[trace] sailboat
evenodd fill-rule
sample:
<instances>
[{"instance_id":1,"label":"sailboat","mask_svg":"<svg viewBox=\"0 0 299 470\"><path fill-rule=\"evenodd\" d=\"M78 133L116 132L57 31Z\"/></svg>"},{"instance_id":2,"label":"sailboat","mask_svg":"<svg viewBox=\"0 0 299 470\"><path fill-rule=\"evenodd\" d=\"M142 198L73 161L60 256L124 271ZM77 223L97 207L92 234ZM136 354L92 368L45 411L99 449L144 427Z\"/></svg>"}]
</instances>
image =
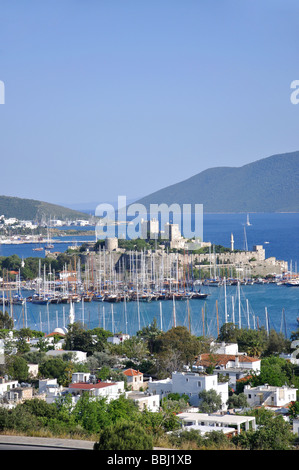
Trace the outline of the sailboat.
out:
<instances>
[{"instance_id":1,"label":"sailboat","mask_svg":"<svg viewBox=\"0 0 299 470\"><path fill-rule=\"evenodd\" d=\"M249 214L247 214L247 218L246 223L247 226L251 226L252 224L250 222L249 218Z\"/></svg>"},{"instance_id":2,"label":"sailboat","mask_svg":"<svg viewBox=\"0 0 299 470\"><path fill-rule=\"evenodd\" d=\"M47 244L45 245L45 249L49 249L54 248L54 245L50 243L49 230L47 226Z\"/></svg>"}]
</instances>

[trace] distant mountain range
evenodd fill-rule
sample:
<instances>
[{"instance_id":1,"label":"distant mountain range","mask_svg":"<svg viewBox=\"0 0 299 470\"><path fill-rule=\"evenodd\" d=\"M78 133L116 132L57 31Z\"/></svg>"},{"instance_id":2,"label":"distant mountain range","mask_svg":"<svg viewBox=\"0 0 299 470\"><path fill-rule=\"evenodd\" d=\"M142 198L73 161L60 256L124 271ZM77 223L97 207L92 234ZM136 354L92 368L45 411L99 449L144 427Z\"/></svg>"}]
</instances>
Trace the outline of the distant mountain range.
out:
<instances>
[{"instance_id":1,"label":"distant mountain range","mask_svg":"<svg viewBox=\"0 0 299 470\"><path fill-rule=\"evenodd\" d=\"M16 218L20 220L49 221L49 219L72 220L80 219L83 220L88 220L90 216L85 213L67 208L62 206L36 200L5 196L0 196L0 215L3 215L7 218Z\"/></svg>"},{"instance_id":2,"label":"distant mountain range","mask_svg":"<svg viewBox=\"0 0 299 470\"><path fill-rule=\"evenodd\" d=\"M299 151L290 153L274 155L240 167L218 167L205 170L181 182L172 185L141 198L137 202L146 206L148 211L150 204L159 204L164 203L168 205L175 203L180 204L203 204L204 212L220 213L233 212L299 212Z\"/></svg>"}]
</instances>

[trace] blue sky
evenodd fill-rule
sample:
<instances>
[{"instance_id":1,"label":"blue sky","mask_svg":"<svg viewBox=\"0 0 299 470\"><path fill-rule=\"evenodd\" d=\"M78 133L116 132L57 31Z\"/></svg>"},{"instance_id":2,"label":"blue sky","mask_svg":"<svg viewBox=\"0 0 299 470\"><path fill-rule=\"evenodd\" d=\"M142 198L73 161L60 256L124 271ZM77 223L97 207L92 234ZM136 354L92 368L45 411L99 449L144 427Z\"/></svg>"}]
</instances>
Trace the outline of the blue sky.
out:
<instances>
[{"instance_id":1,"label":"blue sky","mask_svg":"<svg viewBox=\"0 0 299 470\"><path fill-rule=\"evenodd\" d=\"M0 14L0 79L5 85L5 104L0 106L1 194L36 199L61 204L115 201L118 195L126 195L128 199L140 197L215 166L239 166L275 154L299 150L299 107L290 102L290 83L299 78L299 2L295 0L227 0L150 0L43 0L2 0Z\"/></svg>"}]
</instances>

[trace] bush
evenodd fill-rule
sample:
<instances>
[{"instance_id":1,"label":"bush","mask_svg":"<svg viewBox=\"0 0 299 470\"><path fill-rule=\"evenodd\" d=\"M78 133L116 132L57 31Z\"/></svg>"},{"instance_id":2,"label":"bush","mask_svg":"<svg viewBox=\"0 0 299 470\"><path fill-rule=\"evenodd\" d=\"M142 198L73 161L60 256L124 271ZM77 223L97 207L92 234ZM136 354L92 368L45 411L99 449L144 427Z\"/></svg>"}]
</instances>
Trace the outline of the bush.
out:
<instances>
[{"instance_id":1,"label":"bush","mask_svg":"<svg viewBox=\"0 0 299 470\"><path fill-rule=\"evenodd\" d=\"M103 430L100 435L99 442L94 443L94 450L153 450L153 439L152 435L145 431L143 427L138 424L127 422L119 422Z\"/></svg>"}]
</instances>

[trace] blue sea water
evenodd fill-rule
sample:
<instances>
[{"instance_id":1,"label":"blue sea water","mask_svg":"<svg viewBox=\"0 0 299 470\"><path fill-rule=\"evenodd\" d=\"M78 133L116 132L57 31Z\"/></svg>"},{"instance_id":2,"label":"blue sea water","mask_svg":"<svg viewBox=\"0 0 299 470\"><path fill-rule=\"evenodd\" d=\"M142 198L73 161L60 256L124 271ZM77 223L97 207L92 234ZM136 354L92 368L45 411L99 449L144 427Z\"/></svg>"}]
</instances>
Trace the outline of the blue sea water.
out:
<instances>
[{"instance_id":1,"label":"blue sea water","mask_svg":"<svg viewBox=\"0 0 299 470\"><path fill-rule=\"evenodd\" d=\"M297 270L297 264L299 260L299 245L298 241L299 225L299 213L275 213L271 214L251 213L250 218L251 226L245 226L247 214L204 214L204 240L216 244L230 246L230 237L233 232L236 249L244 249L244 225L249 251L255 245L263 245L266 251L266 257L275 257L292 263L293 271ZM280 286L274 284L258 285L241 286L240 317L238 305L236 287L231 286L227 288L228 321L232 321L234 315L235 323L245 327L253 328L259 326L265 326L268 318L268 327L284 333L287 337L298 328L297 318L299 314L299 288ZM114 332L123 331L131 335L155 318L165 331L174 325L172 301L163 301L160 308L159 302L139 303L139 316L136 302L129 302L125 312L123 303L111 304L94 302L82 304L75 304L75 320L84 322L88 327L102 326ZM209 334L217 336L218 329L224 321L224 295L222 287L214 287L209 290L209 297L205 300L191 300L189 304L190 318L188 314L186 301L176 302L176 323L189 327L189 317L191 321L191 332L196 335ZM47 307L28 303L25 313L23 306L13 306L13 315L16 328L21 328L25 323L28 327L49 333L58 326L68 325L69 305L55 305L51 304ZM32 252L33 245L0 245L0 256L8 256L15 253L24 258L31 256L44 257L44 252ZM80 244L84 241L95 239L94 228L91 228L89 237L66 237ZM53 251L64 252L71 243L55 244ZM218 314L216 314L216 299ZM202 291L209 288L203 287Z\"/></svg>"},{"instance_id":2,"label":"blue sea water","mask_svg":"<svg viewBox=\"0 0 299 470\"><path fill-rule=\"evenodd\" d=\"M205 241L229 247L231 234L233 233L235 245L235 249L244 249L245 233L249 251L255 245L263 245L266 251L266 257L275 257L292 263L294 270L297 262L299 267L299 213L254 213L250 214L250 226L246 226L246 214L215 214L203 213L203 237ZM22 245L0 245L0 256L8 256L12 254L16 254L21 257L44 257L44 252L38 252L32 251L38 244L24 244ZM64 252L71 245L76 242L79 245L85 241L90 241L95 240L95 228L90 226L90 236L70 236L57 238L61 242L68 240L63 243L54 243L54 248L50 251ZM89 227L76 227L76 229L86 231ZM65 227L61 230L66 231Z\"/></svg>"},{"instance_id":3,"label":"blue sea water","mask_svg":"<svg viewBox=\"0 0 299 470\"><path fill-rule=\"evenodd\" d=\"M173 304L171 300L164 301L140 302L138 307L137 302L133 301L124 304L123 302L111 304L106 302L98 302L78 303L74 304L75 314L75 320L84 323L89 329L99 326L113 332L124 332L133 335L142 327L151 323L155 317L158 324L165 331L175 325L191 326L191 334L217 336L220 327L225 322L224 287L202 287L200 292L206 292L210 295L204 300L189 300L189 316L187 301L183 300L175 302L175 318L173 314ZM274 284L260 285L241 285L240 294L240 310L239 307L237 286L227 286L227 320L234 323L243 328L257 328L262 326L282 333L287 337L298 328L297 318L299 314L299 288L293 288ZM48 333L59 327L67 327L70 308L69 304L51 304L47 306L28 303L26 307L17 305L13 306L13 316L17 330L25 326Z\"/></svg>"}]
</instances>

